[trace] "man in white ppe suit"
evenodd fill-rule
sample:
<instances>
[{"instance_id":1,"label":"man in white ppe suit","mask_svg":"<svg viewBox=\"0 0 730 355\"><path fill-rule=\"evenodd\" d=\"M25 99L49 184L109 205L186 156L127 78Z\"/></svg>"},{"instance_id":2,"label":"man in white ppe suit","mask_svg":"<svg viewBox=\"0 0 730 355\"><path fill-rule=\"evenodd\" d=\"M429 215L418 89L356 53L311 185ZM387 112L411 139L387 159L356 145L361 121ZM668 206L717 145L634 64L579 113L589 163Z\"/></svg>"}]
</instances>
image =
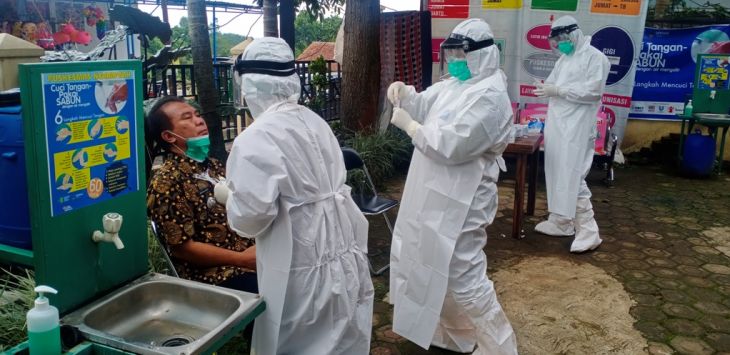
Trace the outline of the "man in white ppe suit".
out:
<instances>
[{"instance_id":1,"label":"man in white ppe suit","mask_svg":"<svg viewBox=\"0 0 730 355\"><path fill-rule=\"evenodd\" d=\"M552 24L549 39L552 46L562 54L551 73L544 84L538 84L535 94L539 97L549 97L549 103L545 131L545 169L549 215L548 220L539 223L535 228L536 232L556 236L568 236L576 234L570 250L577 253L595 249L602 243L590 199L591 195L585 180L592 164L598 112L610 67L610 63L604 54L590 44L590 36L584 36L573 17L564 15Z\"/></svg>"},{"instance_id":2,"label":"man in white ppe suit","mask_svg":"<svg viewBox=\"0 0 730 355\"><path fill-rule=\"evenodd\" d=\"M252 345L253 353L262 355L285 354L369 354L374 291L367 265L367 221L352 200L349 187L345 185L346 171L340 146L327 123L309 109L297 103L300 92L300 80L294 69L293 53L286 43L278 38L261 38L253 41L236 62L242 92L255 122L236 138L227 162L229 196L226 205L230 227L240 235L256 237L259 290L267 304L266 311L256 319Z\"/></svg>"},{"instance_id":3,"label":"man in white ppe suit","mask_svg":"<svg viewBox=\"0 0 730 355\"><path fill-rule=\"evenodd\" d=\"M388 90L388 98L396 105L391 122L410 136L415 147L394 232L391 254L390 298L394 305L393 331L427 349L431 345L463 353L472 352L478 346L475 353L495 355L517 353L515 334L497 299L493 285L486 275L487 261L483 250L487 241L486 226L493 221L498 207L496 184L512 120L512 113L504 74L499 68L499 52L488 24L480 19L469 19L459 24L441 47L441 57L451 76L420 93L400 82L392 83Z\"/></svg>"}]
</instances>

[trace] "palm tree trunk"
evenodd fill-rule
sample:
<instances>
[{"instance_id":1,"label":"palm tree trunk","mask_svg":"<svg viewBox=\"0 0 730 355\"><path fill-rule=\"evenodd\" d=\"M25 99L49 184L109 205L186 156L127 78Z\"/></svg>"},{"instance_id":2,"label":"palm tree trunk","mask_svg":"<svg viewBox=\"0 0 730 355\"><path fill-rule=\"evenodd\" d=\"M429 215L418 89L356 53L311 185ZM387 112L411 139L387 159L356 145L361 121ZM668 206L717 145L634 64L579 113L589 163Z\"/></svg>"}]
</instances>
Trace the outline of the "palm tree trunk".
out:
<instances>
[{"instance_id":1,"label":"palm tree trunk","mask_svg":"<svg viewBox=\"0 0 730 355\"><path fill-rule=\"evenodd\" d=\"M278 37L278 33L277 8L277 0L263 0L263 7L264 29L264 36L269 37Z\"/></svg>"},{"instance_id":2,"label":"palm tree trunk","mask_svg":"<svg viewBox=\"0 0 730 355\"><path fill-rule=\"evenodd\" d=\"M205 4L205 0L187 0L190 41L191 45L198 101L208 128L211 143L210 150L210 156L225 161L227 154L224 146L222 132L222 123L217 111L219 100L219 95L214 83L213 64Z\"/></svg>"},{"instance_id":3,"label":"palm tree trunk","mask_svg":"<svg viewBox=\"0 0 730 355\"><path fill-rule=\"evenodd\" d=\"M343 56L341 115L341 121L346 128L356 131L365 131L374 129L378 114L378 102L380 82L380 48L379 44L380 28L380 7L378 1L366 0L346 0L346 7L344 33L344 44L345 50Z\"/></svg>"}]
</instances>

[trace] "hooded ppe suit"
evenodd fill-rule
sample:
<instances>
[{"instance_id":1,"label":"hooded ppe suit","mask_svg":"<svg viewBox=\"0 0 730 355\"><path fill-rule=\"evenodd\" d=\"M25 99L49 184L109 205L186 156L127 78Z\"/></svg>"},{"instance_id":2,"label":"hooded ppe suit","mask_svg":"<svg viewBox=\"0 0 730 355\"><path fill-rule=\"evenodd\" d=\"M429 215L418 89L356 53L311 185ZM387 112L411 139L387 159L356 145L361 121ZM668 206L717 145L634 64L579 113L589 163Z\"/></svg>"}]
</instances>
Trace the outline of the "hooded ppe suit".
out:
<instances>
[{"instance_id":1,"label":"hooded ppe suit","mask_svg":"<svg viewBox=\"0 0 730 355\"><path fill-rule=\"evenodd\" d=\"M300 79L294 72L292 51L283 40L276 38L254 39L239 59L246 66L241 77L241 88L255 121L235 139L227 164L230 195L227 201L228 220L232 229L242 235L255 236L257 243L257 269L260 292L267 304L266 310L255 322L252 347L255 354L267 355L280 354L369 354L374 291L367 265L367 221L351 198L350 189L345 183L346 171L340 147L328 124L320 117L305 107L297 104L300 91Z\"/></svg>"},{"instance_id":2,"label":"hooded ppe suit","mask_svg":"<svg viewBox=\"0 0 730 355\"><path fill-rule=\"evenodd\" d=\"M549 97L549 103L545 131L545 169L548 203L549 219L538 224L535 230L548 235L564 236L575 234L575 239L571 246L571 252L581 252L594 249L601 243L590 200L591 194L585 181L592 163L598 111L611 64L604 54L590 44L590 36L584 36L581 30L577 28L575 19L569 16L564 16L556 20L552 25L553 30L563 28L575 28L568 35L575 49L572 53L560 57L544 85L539 85L536 91L538 96Z\"/></svg>"},{"instance_id":3,"label":"hooded ppe suit","mask_svg":"<svg viewBox=\"0 0 730 355\"><path fill-rule=\"evenodd\" d=\"M472 78L462 81L454 77L437 83L423 92L417 94L414 88L399 82L391 84L388 98L393 102L399 99L403 110L395 109L393 122L411 136L415 147L394 232L391 255L390 299L394 306L393 330L427 350L431 344L457 352L471 352L478 345L477 354L516 354L516 339L512 328L497 299L493 284L486 276L487 262L483 249L487 241L486 226L493 221L498 207L496 184L512 120L512 113L504 75L499 68L499 53L495 44L484 48L468 52L466 56ZM483 20L469 19L459 24L452 33L478 42L493 38L490 27Z\"/></svg>"}]
</instances>

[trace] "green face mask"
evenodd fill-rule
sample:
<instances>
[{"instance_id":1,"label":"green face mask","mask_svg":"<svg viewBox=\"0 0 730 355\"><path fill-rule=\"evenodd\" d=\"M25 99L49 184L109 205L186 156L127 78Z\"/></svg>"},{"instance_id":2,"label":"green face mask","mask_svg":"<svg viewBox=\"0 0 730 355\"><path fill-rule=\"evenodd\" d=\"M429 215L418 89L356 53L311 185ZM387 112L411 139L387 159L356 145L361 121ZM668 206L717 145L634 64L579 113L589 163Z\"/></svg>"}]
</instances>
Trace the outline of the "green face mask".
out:
<instances>
[{"instance_id":1,"label":"green face mask","mask_svg":"<svg viewBox=\"0 0 730 355\"><path fill-rule=\"evenodd\" d=\"M559 43L558 44L558 50L562 53L569 55L574 51L574 46L572 42L568 41L564 41Z\"/></svg>"},{"instance_id":2,"label":"green face mask","mask_svg":"<svg viewBox=\"0 0 730 355\"><path fill-rule=\"evenodd\" d=\"M184 138L170 131L174 135L186 141L187 148L185 152L184 151L185 155L194 160L198 162L202 162L206 160L208 156L209 149L210 143L209 136L207 135L196 137L188 138Z\"/></svg>"},{"instance_id":3,"label":"green face mask","mask_svg":"<svg viewBox=\"0 0 730 355\"><path fill-rule=\"evenodd\" d=\"M210 141L208 135L198 137L188 138L186 142L187 145L186 154L190 158L199 162L203 162L208 156Z\"/></svg>"},{"instance_id":4,"label":"green face mask","mask_svg":"<svg viewBox=\"0 0 730 355\"><path fill-rule=\"evenodd\" d=\"M464 59L459 60L455 60L448 63L448 71L450 75L456 78L461 81L467 80L472 77L469 69L467 65L467 61Z\"/></svg>"}]
</instances>

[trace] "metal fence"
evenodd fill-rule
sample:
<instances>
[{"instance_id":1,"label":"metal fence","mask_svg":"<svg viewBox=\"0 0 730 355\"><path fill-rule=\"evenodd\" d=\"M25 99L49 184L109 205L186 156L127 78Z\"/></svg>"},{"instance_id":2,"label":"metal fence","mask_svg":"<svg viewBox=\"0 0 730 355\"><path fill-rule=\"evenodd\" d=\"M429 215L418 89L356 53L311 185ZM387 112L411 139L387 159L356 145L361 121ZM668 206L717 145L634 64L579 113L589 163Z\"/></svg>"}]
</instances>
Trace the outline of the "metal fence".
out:
<instances>
[{"instance_id":1,"label":"metal fence","mask_svg":"<svg viewBox=\"0 0 730 355\"><path fill-rule=\"evenodd\" d=\"M312 84L313 75L309 69L310 62L298 61L295 64L295 69L301 80L300 104L307 106L327 121L339 120L340 110L341 84L341 72L339 64L334 61L327 61L328 70L325 74L328 84L318 92ZM192 64L180 64L176 65L170 65L162 69L153 68L144 72L144 95L145 99L171 95L197 100L198 92L194 70ZM220 100L218 112L222 119L224 141L232 141L245 126L247 121L246 109L234 106L233 93L234 88L232 67L230 63L215 63L214 68L214 85L218 91Z\"/></svg>"},{"instance_id":2,"label":"metal fence","mask_svg":"<svg viewBox=\"0 0 730 355\"><path fill-rule=\"evenodd\" d=\"M312 84L313 74L309 69L310 62L296 61L295 68L297 73L300 77L302 89L300 97L300 103L308 107L318 114L327 121L338 120L340 113L341 89L341 72L340 65L334 61L326 61L328 70L325 73L328 85L318 92Z\"/></svg>"}]
</instances>

